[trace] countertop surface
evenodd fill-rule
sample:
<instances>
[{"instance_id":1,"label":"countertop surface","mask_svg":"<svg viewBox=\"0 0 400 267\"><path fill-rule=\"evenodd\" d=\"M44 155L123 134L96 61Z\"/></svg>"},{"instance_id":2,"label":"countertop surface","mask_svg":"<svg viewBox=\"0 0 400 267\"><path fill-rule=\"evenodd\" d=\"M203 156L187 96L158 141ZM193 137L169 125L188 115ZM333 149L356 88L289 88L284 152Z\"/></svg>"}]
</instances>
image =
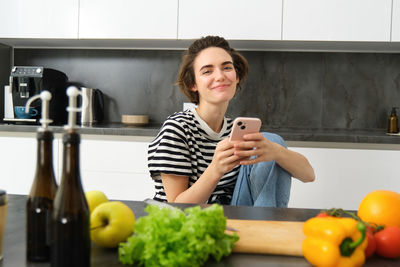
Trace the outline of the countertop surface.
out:
<instances>
[{"instance_id":1,"label":"countertop surface","mask_svg":"<svg viewBox=\"0 0 400 267\"><path fill-rule=\"evenodd\" d=\"M26 261L25 227L26 219L25 212L26 196L20 195L9 195L8 213L4 238L3 250L4 258L0 263L0 267L29 266L50 266L50 263L31 263ZM287 221L304 221L318 214L320 210L312 209L276 208L248 207L238 206L224 206L224 212L225 216L231 219L270 220ZM204 265L209 266L217 266L246 267L250 266L254 267L261 266L312 266L302 257L250 254L234 253L218 262L218 263L211 259ZM91 266L102 267L123 266L118 260L117 249L103 249L92 243L91 262ZM399 266L400 260L387 260L374 256L363 266ZM138 201L124 201L133 211L137 219L138 218L145 215L144 209L147 203ZM186 205L180 204L174 206L182 208L193 205Z\"/></svg>"},{"instance_id":2,"label":"countertop surface","mask_svg":"<svg viewBox=\"0 0 400 267\"><path fill-rule=\"evenodd\" d=\"M323 142L363 143L380 144L400 144L400 135L389 135L383 129L365 130L322 129L308 129L286 128L273 129L265 127L260 131L272 132L280 135L287 141ZM132 136L142 136L155 137L159 132L161 125L158 124L142 126L130 126L120 123L109 123L111 124L97 125L89 127L78 127L81 134L96 135ZM0 124L0 132L13 132L34 133L38 127L37 125ZM63 133L63 126L49 126L56 133Z\"/></svg>"}]
</instances>

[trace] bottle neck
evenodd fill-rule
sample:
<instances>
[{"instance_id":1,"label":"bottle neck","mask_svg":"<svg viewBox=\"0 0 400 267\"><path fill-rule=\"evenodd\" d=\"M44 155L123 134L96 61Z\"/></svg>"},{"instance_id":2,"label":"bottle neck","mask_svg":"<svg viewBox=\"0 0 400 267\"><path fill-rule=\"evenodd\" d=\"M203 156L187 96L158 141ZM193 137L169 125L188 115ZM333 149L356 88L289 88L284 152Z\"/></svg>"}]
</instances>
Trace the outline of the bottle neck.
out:
<instances>
[{"instance_id":1,"label":"bottle neck","mask_svg":"<svg viewBox=\"0 0 400 267\"><path fill-rule=\"evenodd\" d=\"M63 162L61 182L54 201L54 208L58 214L58 212L64 213L66 212L77 213L82 212L85 214L89 214L88 207L80 177L80 167L79 150L80 136L76 132L70 131L63 136Z\"/></svg>"},{"instance_id":2,"label":"bottle neck","mask_svg":"<svg viewBox=\"0 0 400 267\"><path fill-rule=\"evenodd\" d=\"M68 185L73 187L82 189L80 177L80 170L79 145L80 141L78 133L67 133L64 137L63 163L62 178L61 184L64 186Z\"/></svg>"},{"instance_id":3,"label":"bottle neck","mask_svg":"<svg viewBox=\"0 0 400 267\"><path fill-rule=\"evenodd\" d=\"M53 165L53 158L52 143L54 138L52 132L48 131L38 132L37 137L37 158L35 178L30 191L29 195L33 197L45 197L53 200L57 189L57 185L55 179Z\"/></svg>"},{"instance_id":4,"label":"bottle neck","mask_svg":"<svg viewBox=\"0 0 400 267\"><path fill-rule=\"evenodd\" d=\"M38 139L37 150L37 168L46 169L53 169L52 158L53 160L53 153L52 146L53 138L47 138L45 139Z\"/></svg>"}]
</instances>

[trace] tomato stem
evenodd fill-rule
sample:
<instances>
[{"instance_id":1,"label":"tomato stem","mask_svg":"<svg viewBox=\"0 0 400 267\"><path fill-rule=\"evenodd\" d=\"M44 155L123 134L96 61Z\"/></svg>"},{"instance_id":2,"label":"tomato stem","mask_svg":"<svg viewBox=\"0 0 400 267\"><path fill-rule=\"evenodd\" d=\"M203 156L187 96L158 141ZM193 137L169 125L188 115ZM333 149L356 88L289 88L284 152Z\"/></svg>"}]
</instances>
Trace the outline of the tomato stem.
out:
<instances>
[{"instance_id":1,"label":"tomato stem","mask_svg":"<svg viewBox=\"0 0 400 267\"><path fill-rule=\"evenodd\" d=\"M336 217L343 217L344 214L349 216L362 223L366 226L373 229L374 231L375 232L384 229L384 227L383 225L379 225L373 224L366 222L362 221L361 218L352 212L347 211L340 208L333 208L331 209L326 210L322 211L324 212L331 216Z\"/></svg>"}]
</instances>

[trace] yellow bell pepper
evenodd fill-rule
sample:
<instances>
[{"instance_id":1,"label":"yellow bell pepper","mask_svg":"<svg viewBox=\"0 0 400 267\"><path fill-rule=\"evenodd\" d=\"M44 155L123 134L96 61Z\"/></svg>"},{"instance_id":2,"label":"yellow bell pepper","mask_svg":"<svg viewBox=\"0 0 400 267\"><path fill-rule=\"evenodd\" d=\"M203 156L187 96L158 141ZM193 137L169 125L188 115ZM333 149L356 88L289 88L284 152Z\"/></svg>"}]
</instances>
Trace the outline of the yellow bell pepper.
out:
<instances>
[{"instance_id":1,"label":"yellow bell pepper","mask_svg":"<svg viewBox=\"0 0 400 267\"><path fill-rule=\"evenodd\" d=\"M367 245L367 240L365 237L366 228L364 224L352 218L347 218L325 217L319 218L315 217L306 221L303 227L303 231L305 236L302 246L304 256L312 265L320 267L353 267L362 266L365 261L365 256L364 251Z\"/></svg>"}]
</instances>

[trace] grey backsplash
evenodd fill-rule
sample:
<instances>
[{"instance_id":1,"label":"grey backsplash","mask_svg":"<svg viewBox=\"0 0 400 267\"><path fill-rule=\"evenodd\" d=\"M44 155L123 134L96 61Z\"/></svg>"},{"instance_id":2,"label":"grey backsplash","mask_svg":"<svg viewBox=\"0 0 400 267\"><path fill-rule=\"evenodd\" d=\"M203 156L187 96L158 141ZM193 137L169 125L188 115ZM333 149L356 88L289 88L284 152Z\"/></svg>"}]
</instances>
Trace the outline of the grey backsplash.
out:
<instances>
[{"instance_id":1,"label":"grey backsplash","mask_svg":"<svg viewBox=\"0 0 400 267\"><path fill-rule=\"evenodd\" d=\"M241 116L253 116L261 118L265 127L273 129L347 129L351 130L386 129L391 106L400 106L400 54L368 53L322 53L300 52L256 52L242 51L249 62L250 68L249 76L242 89L232 101L227 114L232 117ZM169 114L182 109L182 105L186 100L174 83L183 51L126 50L37 49L14 49L14 65L39 65L60 70L66 73L71 82L77 82L89 87L101 89L105 95L106 112L105 122L121 122L121 114L149 114L152 123L161 124Z\"/></svg>"}]
</instances>

